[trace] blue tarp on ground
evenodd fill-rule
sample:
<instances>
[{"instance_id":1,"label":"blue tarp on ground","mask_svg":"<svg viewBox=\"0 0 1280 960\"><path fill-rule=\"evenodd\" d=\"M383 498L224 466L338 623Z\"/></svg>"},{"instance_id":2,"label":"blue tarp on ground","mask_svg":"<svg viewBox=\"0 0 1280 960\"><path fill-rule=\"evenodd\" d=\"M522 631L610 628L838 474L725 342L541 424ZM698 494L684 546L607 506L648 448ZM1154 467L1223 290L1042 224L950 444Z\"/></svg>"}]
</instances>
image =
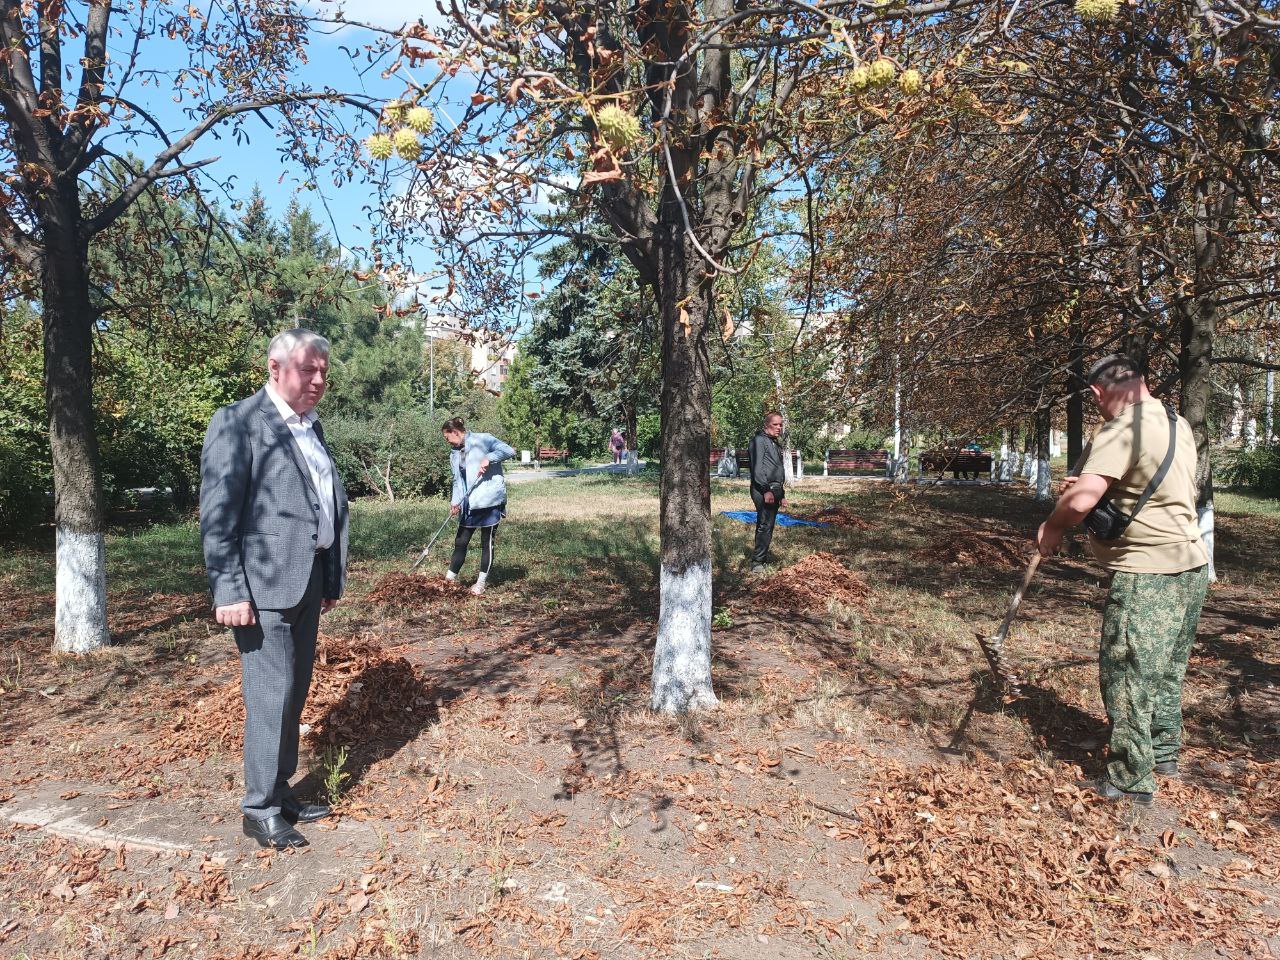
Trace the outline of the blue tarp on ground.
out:
<instances>
[{"instance_id":1,"label":"blue tarp on ground","mask_svg":"<svg viewBox=\"0 0 1280 960\"><path fill-rule=\"evenodd\" d=\"M778 526L801 526L824 527L831 525L827 523L796 518L783 513L778 513L776 522ZM722 511L721 515L752 525L756 524L757 515L756 511Z\"/></svg>"}]
</instances>

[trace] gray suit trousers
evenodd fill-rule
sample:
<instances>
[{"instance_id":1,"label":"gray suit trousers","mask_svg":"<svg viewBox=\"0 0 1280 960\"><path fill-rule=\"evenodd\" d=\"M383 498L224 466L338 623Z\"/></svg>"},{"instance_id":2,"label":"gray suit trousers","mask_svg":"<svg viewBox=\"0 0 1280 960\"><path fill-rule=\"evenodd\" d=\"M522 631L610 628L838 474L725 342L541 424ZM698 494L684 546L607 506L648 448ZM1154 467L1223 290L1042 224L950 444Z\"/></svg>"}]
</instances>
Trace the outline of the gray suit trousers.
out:
<instances>
[{"instance_id":1,"label":"gray suit trousers","mask_svg":"<svg viewBox=\"0 0 1280 960\"><path fill-rule=\"evenodd\" d=\"M257 625L233 630L242 665L242 692L246 712L243 755L246 791L242 806L244 815L253 819L263 819L280 814L282 802L292 794L289 784L298 764L300 718L311 684L323 590L323 563L318 554L302 599L296 606L285 610L257 609Z\"/></svg>"}]
</instances>

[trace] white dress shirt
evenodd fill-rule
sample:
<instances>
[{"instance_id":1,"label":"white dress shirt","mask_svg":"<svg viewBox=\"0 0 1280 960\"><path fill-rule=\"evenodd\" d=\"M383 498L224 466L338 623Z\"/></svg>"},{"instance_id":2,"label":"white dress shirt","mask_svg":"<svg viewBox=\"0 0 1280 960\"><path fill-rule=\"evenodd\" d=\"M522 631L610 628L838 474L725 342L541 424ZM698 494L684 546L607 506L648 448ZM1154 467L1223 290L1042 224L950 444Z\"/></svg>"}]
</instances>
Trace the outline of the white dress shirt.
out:
<instances>
[{"instance_id":1,"label":"white dress shirt","mask_svg":"<svg viewBox=\"0 0 1280 960\"><path fill-rule=\"evenodd\" d=\"M317 550L331 547L335 538L333 468L328 453L314 430L314 425L318 418L314 410L304 415L298 415L268 382L266 391L291 433L296 446L306 464L314 488L319 494L318 513Z\"/></svg>"}]
</instances>

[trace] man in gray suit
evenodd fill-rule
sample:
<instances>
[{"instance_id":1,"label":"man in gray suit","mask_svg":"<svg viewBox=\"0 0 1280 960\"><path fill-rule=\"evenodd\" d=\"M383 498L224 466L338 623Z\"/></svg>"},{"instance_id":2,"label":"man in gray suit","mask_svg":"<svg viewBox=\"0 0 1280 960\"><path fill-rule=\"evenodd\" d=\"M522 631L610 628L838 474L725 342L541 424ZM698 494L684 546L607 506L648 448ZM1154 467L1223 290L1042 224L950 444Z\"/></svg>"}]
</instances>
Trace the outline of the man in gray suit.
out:
<instances>
[{"instance_id":1,"label":"man in gray suit","mask_svg":"<svg viewBox=\"0 0 1280 960\"><path fill-rule=\"evenodd\" d=\"M241 660L243 698L245 703L243 833L265 847L281 849L308 845L295 825L329 816L329 807L300 802L288 784L297 767L300 717L310 686L320 614L335 606L344 589L348 539L348 500L324 441L323 431L314 411L327 386L329 343L310 330L294 329L275 336L268 350L269 382L254 396L218 409L209 425L201 457L200 519L203 548L217 622L232 629Z\"/></svg>"}]
</instances>

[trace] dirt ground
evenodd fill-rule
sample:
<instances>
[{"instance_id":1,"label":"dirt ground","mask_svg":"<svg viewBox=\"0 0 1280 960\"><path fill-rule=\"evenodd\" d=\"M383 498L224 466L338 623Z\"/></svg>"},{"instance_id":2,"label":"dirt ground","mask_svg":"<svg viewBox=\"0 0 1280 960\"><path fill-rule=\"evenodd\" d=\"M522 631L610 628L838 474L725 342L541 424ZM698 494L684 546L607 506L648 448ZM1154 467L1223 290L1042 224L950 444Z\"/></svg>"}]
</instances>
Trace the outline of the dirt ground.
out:
<instances>
[{"instance_id":1,"label":"dirt ground","mask_svg":"<svg viewBox=\"0 0 1280 960\"><path fill-rule=\"evenodd\" d=\"M1264 515L1221 516L1219 571L1187 677L1184 777L1165 781L1149 811L1098 801L1083 784L1100 771L1107 735L1096 686L1096 629L1104 592L1099 569L1080 556L1046 564L1005 647L1025 685L1015 700L995 687L973 638L997 625L1042 510L1018 490L939 488L907 493L876 483L814 481L796 493L794 513L839 519L831 528L784 528L774 542L782 567L763 580L745 577L747 527L717 519L716 710L676 720L646 710L656 608L651 552L605 546L551 590L538 572L550 549L512 537L485 597L393 575L404 563L365 559L354 566L343 616L326 622L304 737L305 795L337 794L339 817L306 828L310 848L269 854L239 837L239 670L228 635L209 620L205 594L130 592L112 597L113 649L84 661L49 656L52 596L0 587L0 950L5 957L129 958L426 957L599 958L1280 957L1280 522ZM529 484L527 521L554 523L558 496L577 519L630 517L619 539L647 544L655 526L630 487L592 502Z\"/></svg>"}]
</instances>

